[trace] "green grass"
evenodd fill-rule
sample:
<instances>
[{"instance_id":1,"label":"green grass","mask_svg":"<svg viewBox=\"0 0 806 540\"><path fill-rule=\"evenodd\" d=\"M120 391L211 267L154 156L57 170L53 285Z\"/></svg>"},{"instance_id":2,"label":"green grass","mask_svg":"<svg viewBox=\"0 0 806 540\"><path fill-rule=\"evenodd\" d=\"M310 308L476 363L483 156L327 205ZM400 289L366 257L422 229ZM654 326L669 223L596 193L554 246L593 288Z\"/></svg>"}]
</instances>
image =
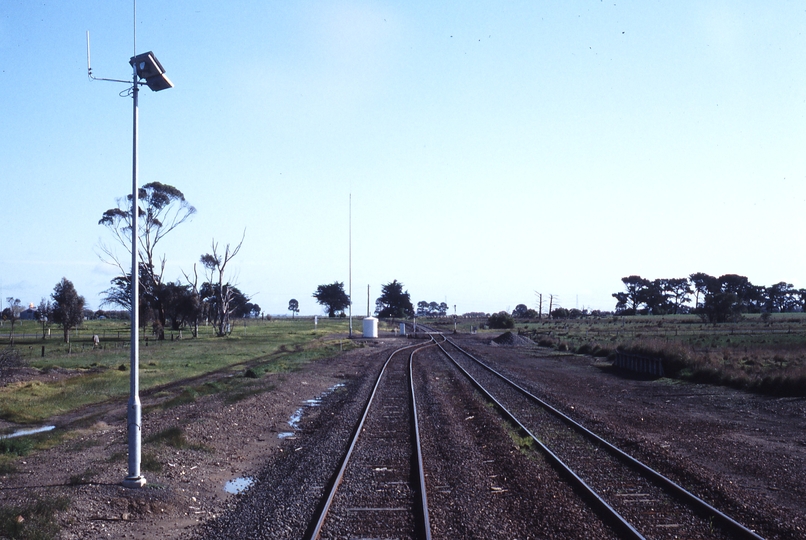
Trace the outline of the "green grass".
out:
<instances>
[{"instance_id":1,"label":"green grass","mask_svg":"<svg viewBox=\"0 0 806 540\"><path fill-rule=\"evenodd\" d=\"M70 500L65 497L50 497L46 498L37 498L30 502L25 504L4 507L0 507L0 534L5 538L24 540L49 540L57 537L59 529L54 517L56 512L66 510L70 504Z\"/></svg>"},{"instance_id":2,"label":"green grass","mask_svg":"<svg viewBox=\"0 0 806 540\"><path fill-rule=\"evenodd\" d=\"M162 471L163 467L162 463L157 459L156 455L152 453L147 451L143 451L141 455L141 469L144 471L158 473Z\"/></svg>"},{"instance_id":3,"label":"green grass","mask_svg":"<svg viewBox=\"0 0 806 540\"><path fill-rule=\"evenodd\" d=\"M5 474L9 474L17 472L16 461L32 452L52 448L64 440L64 433L45 432L37 434L25 436L0 439L0 475Z\"/></svg>"},{"instance_id":4,"label":"green grass","mask_svg":"<svg viewBox=\"0 0 806 540\"><path fill-rule=\"evenodd\" d=\"M0 455L24 456L34 449L35 441L28 437L16 437L10 438L0 439Z\"/></svg>"},{"instance_id":5,"label":"green grass","mask_svg":"<svg viewBox=\"0 0 806 540\"><path fill-rule=\"evenodd\" d=\"M211 327L201 328L199 338L189 338L190 332L184 332L184 339L172 341L141 340L139 360L141 392L177 381L188 380L216 371L239 367L240 373L249 368L258 379L268 373L292 371L307 363L339 351L339 341L326 338L333 333L347 333L348 323L345 319L321 319L316 330L311 319L300 318L293 320L258 321L237 322L229 338L214 337ZM57 382L30 381L12 384L0 389L0 418L19 423L37 423L57 414L63 414L81 407L111 399L118 399L128 395L130 381L128 345L124 338L116 342L117 331L128 338L128 332L116 321L89 322L72 340L71 351L55 336L45 341L46 355L27 353L29 347L42 347L41 332L37 335L33 330L34 323L25 321L15 327L15 344L31 366L44 370L67 369L70 375ZM80 343L90 344L93 333L109 336L106 341L101 337L102 350L92 350L90 345L81 350ZM205 390L191 385L186 395L174 399L194 400L193 393ZM356 346L353 341L342 343L345 349ZM9 337L0 333L0 345ZM128 368L124 371L117 369L122 365ZM19 336L27 332L27 340Z\"/></svg>"},{"instance_id":6,"label":"green grass","mask_svg":"<svg viewBox=\"0 0 806 540\"><path fill-rule=\"evenodd\" d=\"M161 431L152 435L145 439L146 443L164 444L173 448L178 449L207 450L205 446L188 442L182 428L178 426L174 426Z\"/></svg>"}]
</instances>

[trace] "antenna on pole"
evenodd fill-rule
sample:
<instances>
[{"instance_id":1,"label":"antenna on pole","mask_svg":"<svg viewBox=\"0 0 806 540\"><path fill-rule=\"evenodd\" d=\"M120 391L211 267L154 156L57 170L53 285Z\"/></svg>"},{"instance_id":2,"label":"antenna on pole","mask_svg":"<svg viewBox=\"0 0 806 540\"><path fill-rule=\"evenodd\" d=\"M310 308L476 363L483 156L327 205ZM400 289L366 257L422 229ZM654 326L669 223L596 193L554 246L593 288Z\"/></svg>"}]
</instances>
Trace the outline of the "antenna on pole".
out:
<instances>
[{"instance_id":1,"label":"antenna on pole","mask_svg":"<svg viewBox=\"0 0 806 540\"><path fill-rule=\"evenodd\" d=\"M87 64L88 76L91 80L93 78L92 75L90 59L90 37L89 30L86 31L87 53Z\"/></svg>"}]
</instances>

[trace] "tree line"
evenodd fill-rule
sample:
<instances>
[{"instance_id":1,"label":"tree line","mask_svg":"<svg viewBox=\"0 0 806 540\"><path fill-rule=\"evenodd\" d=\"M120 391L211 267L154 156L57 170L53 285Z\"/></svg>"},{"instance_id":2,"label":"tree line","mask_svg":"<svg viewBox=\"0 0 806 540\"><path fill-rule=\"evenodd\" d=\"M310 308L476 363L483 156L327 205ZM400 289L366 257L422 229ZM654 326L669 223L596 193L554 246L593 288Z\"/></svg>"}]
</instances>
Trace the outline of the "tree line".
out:
<instances>
[{"instance_id":1,"label":"tree line","mask_svg":"<svg viewBox=\"0 0 806 540\"><path fill-rule=\"evenodd\" d=\"M183 272L186 282L165 280L166 255L158 255L157 248L163 238L194 215L196 210L176 187L152 181L138 190L138 222L137 245L133 247L131 237L133 224L131 195L118 199L117 206L104 212L99 223L107 228L116 244L121 245L131 258L132 249L137 249L138 261L139 302L138 313L142 327L151 324L157 339L164 339L164 331L168 325L173 331L189 325L195 338L200 323L212 324L219 336L228 335L232 318L260 316L260 307L226 278L227 266L240 251L244 237L235 245L226 244L223 248L213 239L210 252L200 255L200 269L195 263L191 271ZM119 269L120 275L111 280L111 287L105 291L102 305L116 305L131 311L131 266L126 264L110 246L101 243L102 259Z\"/></svg>"},{"instance_id":2,"label":"tree line","mask_svg":"<svg viewBox=\"0 0 806 540\"><path fill-rule=\"evenodd\" d=\"M746 313L806 312L806 289L795 289L792 284L780 282L770 286L753 285L746 276L728 274L716 277L698 271L684 278L650 280L637 275L633 275L621 278L626 290L611 294L617 301L615 311L619 315L651 314L658 315L692 313L700 315L703 320L716 323L736 320Z\"/></svg>"},{"instance_id":3,"label":"tree line","mask_svg":"<svg viewBox=\"0 0 806 540\"><path fill-rule=\"evenodd\" d=\"M396 280L381 286L381 294L375 301L375 316L389 318L412 318L416 313L411 301L410 293L404 289L404 284ZM312 295L326 311L329 317L345 316L345 311L351 304L351 299L345 291L343 282L337 281L331 284L319 285ZM298 311L298 302L294 299L290 299L288 309L294 313ZM445 303L445 313L448 307ZM425 303L421 302L417 305Z\"/></svg>"},{"instance_id":4,"label":"tree line","mask_svg":"<svg viewBox=\"0 0 806 540\"><path fill-rule=\"evenodd\" d=\"M47 336L47 327L51 322L62 326L65 343L69 343L69 331L81 324L84 319L92 314L85 309L86 303L84 297L78 294L72 282L63 277L56 285L49 300L42 297L39 305L34 309L34 318L42 324L42 339ZM11 322L10 340L13 346L15 324L21 317L23 310L20 300L9 296L6 300L9 306L2 311L2 320Z\"/></svg>"},{"instance_id":5,"label":"tree line","mask_svg":"<svg viewBox=\"0 0 806 540\"><path fill-rule=\"evenodd\" d=\"M419 301L417 304L417 308L416 315L419 317L443 317L447 316L449 308L448 304L444 302L439 303L435 302Z\"/></svg>"},{"instance_id":6,"label":"tree line","mask_svg":"<svg viewBox=\"0 0 806 540\"><path fill-rule=\"evenodd\" d=\"M193 216L196 210L176 187L152 181L138 190L138 219L135 245L132 247L132 195L117 199L117 206L104 212L98 223L107 228L114 242L125 250L127 257L121 258L113 248L103 243L99 244L102 260L118 268L120 274L111 280L111 287L104 292L101 306L112 305L131 311L131 265L127 264L135 249L138 261L138 316L142 326L151 325L158 339L163 339L166 327L177 330L190 325L195 338L200 323L212 324L219 336L227 335L231 330L230 319L261 316L261 308L227 279L227 266L240 251L244 237L235 245L226 244L223 248L213 238L210 251L201 255L199 261L200 269L195 263L191 272L183 272L186 282L166 280L164 275L167 257L158 253L157 248L164 237ZM84 299L76 293L72 283L64 277L51 296L52 302L43 299L36 313L36 318L44 323L51 320L65 326L65 341L70 328L77 326L85 316ZM2 314L12 321L12 327L21 310L19 300L9 299L9 309ZM70 306L71 314L63 316L64 306ZM75 293L71 297L60 289Z\"/></svg>"}]
</instances>

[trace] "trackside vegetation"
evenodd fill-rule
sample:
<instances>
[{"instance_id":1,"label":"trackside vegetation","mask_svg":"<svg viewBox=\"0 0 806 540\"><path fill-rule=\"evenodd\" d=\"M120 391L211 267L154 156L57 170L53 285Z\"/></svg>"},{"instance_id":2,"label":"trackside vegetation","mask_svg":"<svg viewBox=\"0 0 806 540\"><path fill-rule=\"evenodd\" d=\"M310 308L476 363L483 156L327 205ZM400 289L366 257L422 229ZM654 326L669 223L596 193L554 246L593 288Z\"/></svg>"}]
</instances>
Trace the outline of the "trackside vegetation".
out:
<instances>
[{"instance_id":1,"label":"trackside vegetation","mask_svg":"<svg viewBox=\"0 0 806 540\"><path fill-rule=\"evenodd\" d=\"M721 385L774 396L806 396L806 313L762 313L745 315L735 321L716 325L705 323L698 315L654 315L590 317L575 319L516 319L514 332L532 339L537 345L562 353L586 354L612 360L617 352L661 359L666 377L700 383ZM486 325L487 319L459 318L457 328L461 333ZM449 318L422 322L453 331L453 320ZM495 336L502 330L481 330Z\"/></svg>"},{"instance_id":2,"label":"trackside vegetation","mask_svg":"<svg viewBox=\"0 0 806 540\"><path fill-rule=\"evenodd\" d=\"M155 392L177 381L189 381L185 390L170 398L176 400L191 400L197 395L212 392L226 392L228 399L242 399L255 389L254 381L266 374L293 370L304 364L359 344L332 336L347 333L348 323L345 319L323 319L316 326L311 318L271 320L247 319L233 324L231 334L226 338L217 337L213 327L200 327L198 338L167 332L164 340L156 340L140 335L140 393ZM14 347L22 361L38 375L0 387L0 418L17 423L37 423L91 404L125 398L129 391L129 328L122 321L86 321L71 336L69 344L54 336L43 341L34 321L23 321L15 326ZM0 348L8 347L10 337L0 329ZM194 384L204 376L213 380ZM100 343L96 346L93 339L97 334Z\"/></svg>"}]
</instances>

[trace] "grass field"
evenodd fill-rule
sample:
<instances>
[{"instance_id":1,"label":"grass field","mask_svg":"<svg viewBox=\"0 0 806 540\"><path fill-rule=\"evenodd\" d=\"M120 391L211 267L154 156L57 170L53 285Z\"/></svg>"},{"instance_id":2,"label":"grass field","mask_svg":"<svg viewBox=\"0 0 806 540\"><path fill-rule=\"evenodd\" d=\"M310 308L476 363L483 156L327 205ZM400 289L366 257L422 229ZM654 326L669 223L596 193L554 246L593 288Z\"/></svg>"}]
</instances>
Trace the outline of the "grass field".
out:
<instances>
[{"instance_id":1,"label":"grass field","mask_svg":"<svg viewBox=\"0 0 806 540\"><path fill-rule=\"evenodd\" d=\"M617 351L662 359L667 376L691 381L725 385L773 395L806 396L806 314L777 314L766 316L748 316L740 322L715 325L704 324L695 316L642 316L571 320L544 320L518 321L514 330L533 339L539 345L563 352L576 352L605 357ZM212 391L229 391L234 399L251 391L250 381L270 372L286 371L356 343L331 336L348 333L347 320L320 318L316 329L311 318L238 321L227 338L216 338L211 327L201 327L199 338L190 338L189 332L167 332L164 342L140 337L140 391L222 370L243 375L220 385L200 388L192 387L174 399L192 399L197 394ZM86 321L71 337L70 345L64 344L60 330L54 326L51 336L43 340L41 327L35 321L20 321L14 327L13 346L27 364L44 372L54 370L76 376L64 376L54 382L32 381L12 383L0 389L0 418L18 423L36 423L90 404L129 395L129 328L123 321ZM458 319L457 330L463 333L482 326L485 320ZM421 321L449 332L453 331L453 318ZM5 350L12 341L9 323L0 327L0 348ZM93 349L92 335L100 336L100 349ZM502 330L480 330L497 336Z\"/></svg>"},{"instance_id":2,"label":"grass field","mask_svg":"<svg viewBox=\"0 0 806 540\"><path fill-rule=\"evenodd\" d=\"M190 332L184 332L180 340L178 332L167 333L165 341L141 338L140 343L140 389L144 391L175 381L189 379L219 370L232 370L249 378L257 378L268 372L286 371L344 348L355 347L355 343L329 336L347 333L349 323L343 319L320 319L316 329L311 318L239 321L233 328L232 334L225 338L215 337L211 327L201 327L198 338L190 338ZM26 364L42 371L57 370L78 376L61 377L57 382L32 381L12 383L0 389L0 418L19 423L35 423L86 405L128 395L129 389L129 327L117 321L87 321L71 338L70 345L64 344L59 328L54 328L51 336L43 341L41 329L34 321L15 324L14 345ZM7 322L0 330L0 347L6 348L11 341L10 326ZM100 336L100 348L93 349L92 335Z\"/></svg>"},{"instance_id":3,"label":"grass field","mask_svg":"<svg viewBox=\"0 0 806 540\"><path fill-rule=\"evenodd\" d=\"M660 358L668 376L698 382L724 385L772 395L806 396L806 313L787 314L747 315L739 322L714 325L703 323L696 315L666 316L640 316L592 318L573 320L544 320L516 321L515 331L531 338L539 345L561 351L576 352L606 357L617 351ZM487 320L458 319L457 330L468 333L472 327L480 328ZM453 331L453 319L424 321L449 331ZM503 330L479 330L497 336Z\"/></svg>"}]
</instances>

